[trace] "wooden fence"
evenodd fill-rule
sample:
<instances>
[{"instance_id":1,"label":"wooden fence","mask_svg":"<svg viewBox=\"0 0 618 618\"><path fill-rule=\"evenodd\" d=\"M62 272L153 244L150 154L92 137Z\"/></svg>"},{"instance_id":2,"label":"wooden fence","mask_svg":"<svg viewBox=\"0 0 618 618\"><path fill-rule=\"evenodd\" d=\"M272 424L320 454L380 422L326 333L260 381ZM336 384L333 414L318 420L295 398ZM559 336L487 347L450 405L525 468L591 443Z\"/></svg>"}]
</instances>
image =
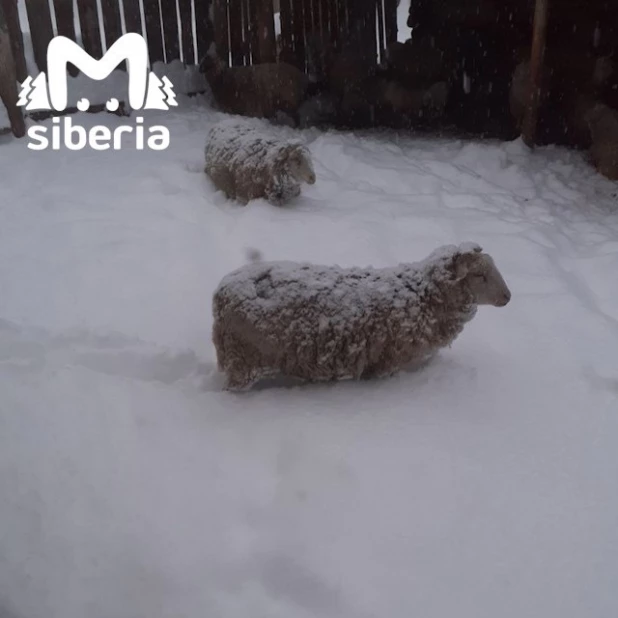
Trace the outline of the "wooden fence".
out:
<instances>
[{"instance_id":1,"label":"wooden fence","mask_svg":"<svg viewBox=\"0 0 618 618\"><path fill-rule=\"evenodd\" d=\"M281 60L292 63L304 70L311 68L325 69L329 57L345 44L355 44L366 53L366 61L373 62L380 58L388 44L397 38L397 0L121 0L76 0L77 12L75 16L73 0L25 0L35 62L40 71L47 71L46 58L48 44L55 35L62 35L80 43L91 56L98 58L124 33L137 32L147 39L151 63L179 60L188 65L197 65L214 41L221 58L232 65L243 65ZM12 55L18 81L23 82L27 76L23 37L16 0L0 0L11 40ZM275 20L277 14L280 22L280 37L275 36ZM75 76L79 69L69 64L69 72ZM0 63L9 61L0 57ZM275 14L275 4L280 12Z\"/></svg>"},{"instance_id":2,"label":"wooden fence","mask_svg":"<svg viewBox=\"0 0 618 618\"><path fill-rule=\"evenodd\" d=\"M220 57L227 58L232 65L243 65L280 60L294 64L306 71L313 52L336 52L345 43L357 44L368 53L368 61L382 56L387 45L397 39L397 0L275 0L276 7L280 9L280 40L276 40L275 34L273 0L213 0L215 40Z\"/></svg>"}]
</instances>

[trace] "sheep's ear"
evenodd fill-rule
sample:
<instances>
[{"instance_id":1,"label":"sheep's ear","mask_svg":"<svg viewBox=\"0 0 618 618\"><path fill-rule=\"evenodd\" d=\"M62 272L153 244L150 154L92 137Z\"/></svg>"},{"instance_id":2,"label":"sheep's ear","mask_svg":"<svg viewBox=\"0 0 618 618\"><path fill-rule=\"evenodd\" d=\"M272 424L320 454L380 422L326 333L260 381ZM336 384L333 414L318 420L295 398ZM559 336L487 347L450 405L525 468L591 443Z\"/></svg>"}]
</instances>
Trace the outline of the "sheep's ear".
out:
<instances>
[{"instance_id":1,"label":"sheep's ear","mask_svg":"<svg viewBox=\"0 0 618 618\"><path fill-rule=\"evenodd\" d=\"M477 261L478 255L476 251L473 253L462 253L456 256L454 266L455 276L458 281L466 277L474 263Z\"/></svg>"}]
</instances>

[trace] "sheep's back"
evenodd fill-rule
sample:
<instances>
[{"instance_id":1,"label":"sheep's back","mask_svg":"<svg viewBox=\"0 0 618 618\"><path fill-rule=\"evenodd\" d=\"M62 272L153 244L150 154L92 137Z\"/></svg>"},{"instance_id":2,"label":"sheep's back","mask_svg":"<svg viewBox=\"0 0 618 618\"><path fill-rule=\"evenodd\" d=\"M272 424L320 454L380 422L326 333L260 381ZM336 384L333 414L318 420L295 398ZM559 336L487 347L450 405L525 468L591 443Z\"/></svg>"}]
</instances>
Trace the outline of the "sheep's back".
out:
<instances>
[{"instance_id":1,"label":"sheep's back","mask_svg":"<svg viewBox=\"0 0 618 618\"><path fill-rule=\"evenodd\" d=\"M397 320L414 319L416 306L420 314L421 298L431 286L430 282L424 281L420 273L402 271L397 269L349 268L319 266L289 262L270 262L248 265L224 277L215 293L214 300L216 312L231 311L253 324L258 329L267 332L275 321L279 326L293 329L301 324L315 329L339 323L346 328L352 328L367 323L379 315Z\"/></svg>"},{"instance_id":2,"label":"sheep's back","mask_svg":"<svg viewBox=\"0 0 618 618\"><path fill-rule=\"evenodd\" d=\"M270 169L274 165L278 155L285 143L273 136L261 133L251 126L239 122L226 120L214 126L209 133L205 150L206 165L225 165L232 170L240 167L244 170L249 169Z\"/></svg>"}]
</instances>

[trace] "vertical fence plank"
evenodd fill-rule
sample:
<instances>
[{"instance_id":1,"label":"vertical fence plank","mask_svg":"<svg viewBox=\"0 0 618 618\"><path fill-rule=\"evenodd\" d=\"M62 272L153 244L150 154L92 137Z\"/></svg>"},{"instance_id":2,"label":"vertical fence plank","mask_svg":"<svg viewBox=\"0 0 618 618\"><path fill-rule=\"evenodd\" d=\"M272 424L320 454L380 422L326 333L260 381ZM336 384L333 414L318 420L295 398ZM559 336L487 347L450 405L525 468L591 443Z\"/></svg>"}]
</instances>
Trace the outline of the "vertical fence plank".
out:
<instances>
[{"instance_id":1,"label":"vertical fence plank","mask_svg":"<svg viewBox=\"0 0 618 618\"><path fill-rule=\"evenodd\" d=\"M58 33L58 35L64 36L76 42L76 35L74 23L74 17L73 0L53 0L54 8ZM75 76L80 72L74 65L70 64L68 66L68 71L70 75Z\"/></svg>"},{"instance_id":2,"label":"vertical fence plank","mask_svg":"<svg viewBox=\"0 0 618 618\"><path fill-rule=\"evenodd\" d=\"M229 0L229 26L230 36L231 64L234 66L242 66L244 63L243 44L242 11L242 0Z\"/></svg>"},{"instance_id":3,"label":"vertical fence plank","mask_svg":"<svg viewBox=\"0 0 618 618\"><path fill-rule=\"evenodd\" d=\"M40 71L47 71L47 61L46 57L48 44L54 36L49 5L47 0L26 0L26 6L29 25L32 38L32 42L35 61Z\"/></svg>"},{"instance_id":4,"label":"vertical fence plank","mask_svg":"<svg viewBox=\"0 0 618 618\"><path fill-rule=\"evenodd\" d=\"M340 35L339 28L339 13L338 0L331 0L329 4L330 16L330 29L331 35L330 40L333 47L333 50L337 50L339 46L339 39Z\"/></svg>"},{"instance_id":5,"label":"vertical fence plank","mask_svg":"<svg viewBox=\"0 0 618 618\"><path fill-rule=\"evenodd\" d=\"M23 36L18 13L17 0L2 0L1 4L3 9L7 27L11 41L13 57L15 65L16 77L21 84L28 76L28 72L25 58Z\"/></svg>"},{"instance_id":6,"label":"vertical fence plank","mask_svg":"<svg viewBox=\"0 0 618 618\"><path fill-rule=\"evenodd\" d=\"M251 52L251 64L260 64L260 48L257 21L257 15L255 3L255 0L247 0L249 27L249 36Z\"/></svg>"},{"instance_id":7,"label":"vertical fence plank","mask_svg":"<svg viewBox=\"0 0 618 618\"><path fill-rule=\"evenodd\" d=\"M96 2L89 0L77 0L79 20L83 47L92 57L99 58L102 56L102 48Z\"/></svg>"},{"instance_id":8,"label":"vertical fence plank","mask_svg":"<svg viewBox=\"0 0 618 618\"><path fill-rule=\"evenodd\" d=\"M53 1L57 27L58 35L64 36L76 42L76 36L74 24L74 12L72 0L55 0Z\"/></svg>"},{"instance_id":9,"label":"vertical fence plank","mask_svg":"<svg viewBox=\"0 0 618 618\"><path fill-rule=\"evenodd\" d=\"M16 77L15 65L7 20L4 11L2 2L0 4L0 65L2 68L2 77L0 80L0 104L4 104L7 110L12 131L16 137L23 137L26 132L26 128L22 108L17 106L18 98L17 75Z\"/></svg>"},{"instance_id":10,"label":"vertical fence plank","mask_svg":"<svg viewBox=\"0 0 618 618\"><path fill-rule=\"evenodd\" d=\"M214 4L214 34L217 53L220 59L228 66L230 62L229 56L230 48L230 43L228 13L228 4L227 0L213 0Z\"/></svg>"},{"instance_id":11,"label":"vertical fence plank","mask_svg":"<svg viewBox=\"0 0 618 618\"><path fill-rule=\"evenodd\" d=\"M304 49L305 63L308 71L310 68L309 58L313 52L313 38L314 34L312 10L312 4L311 0L297 0L297 2L302 2L303 25L304 39L305 44Z\"/></svg>"},{"instance_id":12,"label":"vertical fence plank","mask_svg":"<svg viewBox=\"0 0 618 618\"><path fill-rule=\"evenodd\" d=\"M385 52L386 46L385 42L384 19L384 9L383 0L376 0L377 13L378 25L377 24L378 32L378 38L379 60L382 61L385 59Z\"/></svg>"},{"instance_id":13,"label":"vertical fence plank","mask_svg":"<svg viewBox=\"0 0 618 618\"><path fill-rule=\"evenodd\" d=\"M397 13L398 9L396 0L384 0L384 8L385 30L386 46L397 41L398 28L397 25Z\"/></svg>"},{"instance_id":14,"label":"vertical fence plank","mask_svg":"<svg viewBox=\"0 0 618 618\"><path fill-rule=\"evenodd\" d=\"M347 40L347 34L349 30L348 11L348 0L338 0L339 4L338 9L338 23L340 31L341 42L340 47L344 46L342 42Z\"/></svg>"},{"instance_id":15,"label":"vertical fence plank","mask_svg":"<svg viewBox=\"0 0 618 618\"><path fill-rule=\"evenodd\" d=\"M378 54L377 49L376 12L376 4L375 0L366 0L362 3L363 9L363 15L361 35L361 40L367 47L367 54L370 62L375 64Z\"/></svg>"},{"instance_id":16,"label":"vertical fence plank","mask_svg":"<svg viewBox=\"0 0 618 618\"><path fill-rule=\"evenodd\" d=\"M542 84L542 75L543 63L546 45L546 36L549 6L549 0L536 0L533 27L533 33L530 63L529 102L524 117L522 129L522 139L530 147L535 146L538 120L540 95Z\"/></svg>"},{"instance_id":17,"label":"vertical fence plank","mask_svg":"<svg viewBox=\"0 0 618 618\"><path fill-rule=\"evenodd\" d=\"M276 58L276 43L274 23L274 13L272 0L257 0L257 24L259 40L260 54L260 59L262 63L275 62Z\"/></svg>"},{"instance_id":18,"label":"vertical fence plank","mask_svg":"<svg viewBox=\"0 0 618 618\"><path fill-rule=\"evenodd\" d=\"M106 48L109 49L122 35L122 31L120 11L120 6L118 0L101 0L101 4L103 19L103 25L105 36Z\"/></svg>"},{"instance_id":19,"label":"vertical fence plank","mask_svg":"<svg viewBox=\"0 0 618 618\"><path fill-rule=\"evenodd\" d=\"M197 61L199 63L203 59L215 37L214 25L212 20L216 20L216 4L217 0L194 0L196 28L197 50ZM215 10L215 15L211 18L210 11L212 5ZM225 35L227 38L227 26L225 26ZM217 43L217 50L220 51Z\"/></svg>"},{"instance_id":20,"label":"vertical fence plank","mask_svg":"<svg viewBox=\"0 0 618 618\"><path fill-rule=\"evenodd\" d=\"M182 49L182 53L184 64L191 65L195 64L195 60L194 45L192 27L192 19L191 0L179 0L179 12L181 32Z\"/></svg>"},{"instance_id":21,"label":"vertical fence plank","mask_svg":"<svg viewBox=\"0 0 618 618\"><path fill-rule=\"evenodd\" d=\"M292 8L292 0L280 0L280 13L281 35L281 50L279 60L288 63L295 63L294 42L294 28Z\"/></svg>"},{"instance_id":22,"label":"vertical fence plank","mask_svg":"<svg viewBox=\"0 0 618 618\"><path fill-rule=\"evenodd\" d=\"M252 27L249 3L245 0L241 0L242 24L243 49L244 63L246 65L251 65L251 35Z\"/></svg>"},{"instance_id":23,"label":"vertical fence plank","mask_svg":"<svg viewBox=\"0 0 618 618\"><path fill-rule=\"evenodd\" d=\"M305 71L306 66L305 47L305 38L304 19L303 4L302 0L292 0L292 5L291 3L293 26L294 50L294 55L295 59L294 63L300 70Z\"/></svg>"},{"instance_id":24,"label":"vertical fence plank","mask_svg":"<svg viewBox=\"0 0 618 618\"><path fill-rule=\"evenodd\" d=\"M149 51L150 61L152 63L164 61L164 54L162 28L161 27L159 5L158 0L143 0L145 24L147 38Z\"/></svg>"},{"instance_id":25,"label":"vertical fence plank","mask_svg":"<svg viewBox=\"0 0 618 618\"><path fill-rule=\"evenodd\" d=\"M180 42L178 30L176 0L161 0L160 2L163 25L163 34L165 49L166 62L180 58Z\"/></svg>"},{"instance_id":26,"label":"vertical fence plank","mask_svg":"<svg viewBox=\"0 0 618 618\"><path fill-rule=\"evenodd\" d=\"M143 35L139 0L123 0L124 10L125 25L127 33L132 32Z\"/></svg>"}]
</instances>

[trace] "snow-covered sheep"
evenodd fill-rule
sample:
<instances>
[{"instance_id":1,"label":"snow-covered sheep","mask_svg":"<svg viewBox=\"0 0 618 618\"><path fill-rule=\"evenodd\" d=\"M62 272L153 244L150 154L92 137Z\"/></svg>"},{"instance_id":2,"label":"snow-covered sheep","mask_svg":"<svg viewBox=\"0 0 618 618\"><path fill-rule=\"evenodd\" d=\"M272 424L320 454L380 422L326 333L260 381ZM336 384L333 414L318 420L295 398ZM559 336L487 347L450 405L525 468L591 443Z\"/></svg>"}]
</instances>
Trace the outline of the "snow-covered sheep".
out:
<instances>
[{"instance_id":1,"label":"snow-covered sheep","mask_svg":"<svg viewBox=\"0 0 618 618\"><path fill-rule=\"evenodd\" d=\"M387 376L401 369L426 361L441 348L450 345L476 313L478 305L505 306L512 295L491 257L476 244L466 243L457 246L443 246L422 261L386 268L342 268L290 262L253 262L225 276L213 295L213 339L216 349L219 369L226 374L227 390L245 390L263 378L280 375L314 382Z\"/></svg>"},{"instance_id":2,"label":"snow-covered sheep","mask_svg":"<svg viewBox=\"0 0 618 618\"><path fill-rule=\"evenodd\" d=\"M209 132L205 149L205 172L210 177L217 189L223 191L229 199L235 199L245 205L253 199L264 198L274 205L281 205L300 194L302 182L314 185L316 178L309 150L298 140L286 140L260 130L247 121L230 118L221 121L214 125Z\"/></svg>"},{"instance_id":3,"label":"snow-covered sheep","mask_svg":"<svg viewBox=\"0 0 618 618\"><path fill-rule=\"evenodd\" d=\"M293 65L283 62L258 64L247 66L227 66L217 55L213 44L200 65L200 70L204 73L216 103L223 112L257 118L274 118L278 111L294 117L305 98L310 84L308 76Z\"/></svg>"}]
</instances>

